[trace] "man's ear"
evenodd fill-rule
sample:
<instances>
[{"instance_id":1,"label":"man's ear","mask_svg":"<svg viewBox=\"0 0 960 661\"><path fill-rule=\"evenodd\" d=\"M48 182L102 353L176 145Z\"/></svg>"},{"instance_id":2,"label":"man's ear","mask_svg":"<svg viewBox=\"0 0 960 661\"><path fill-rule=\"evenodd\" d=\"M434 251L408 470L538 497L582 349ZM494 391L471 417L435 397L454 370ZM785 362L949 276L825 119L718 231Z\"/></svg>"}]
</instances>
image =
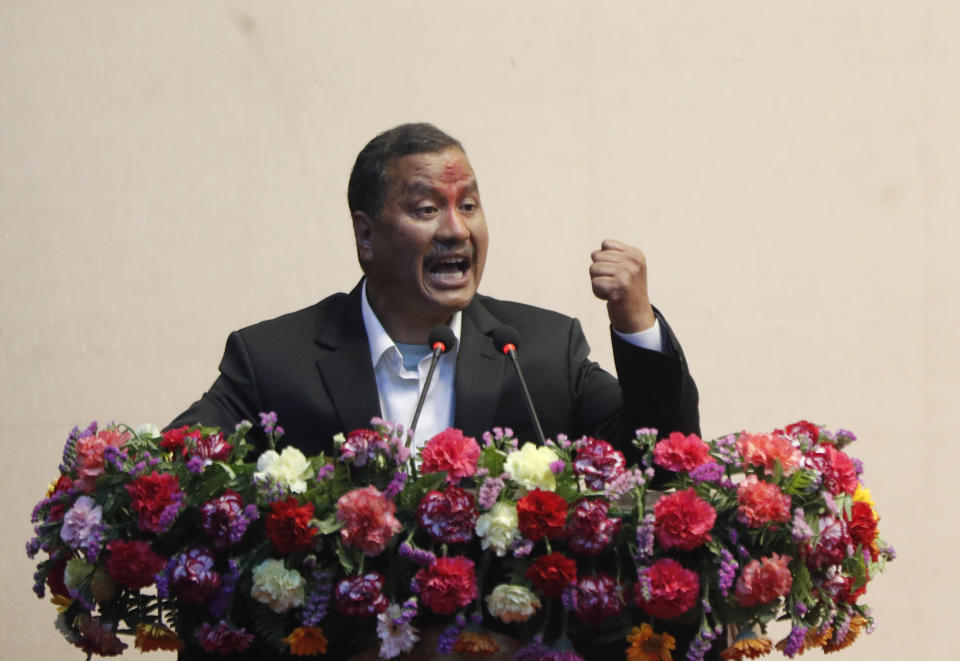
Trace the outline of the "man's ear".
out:
<instances>
[{"instance_id":1,"label":"man's ear","mask_svg":"<svg viewBox=\"0 0 960 661\"><path fill-rule=\"evenodd\" d=\"M373 221L364 211L357 210L352 213L352 219L358 259L363 268L373 259L373 247L372 243Z\"/></svg>"}]
</instances>

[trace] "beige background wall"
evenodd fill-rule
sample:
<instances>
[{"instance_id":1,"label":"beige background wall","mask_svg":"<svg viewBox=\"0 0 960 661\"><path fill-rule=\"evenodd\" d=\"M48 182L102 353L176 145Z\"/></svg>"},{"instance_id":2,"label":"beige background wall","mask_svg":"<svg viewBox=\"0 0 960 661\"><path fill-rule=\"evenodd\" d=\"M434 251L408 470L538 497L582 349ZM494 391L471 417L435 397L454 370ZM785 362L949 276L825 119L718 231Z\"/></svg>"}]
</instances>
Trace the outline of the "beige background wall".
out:
<instances>
[{"instance_id":1,"label":"beige background wall","mask_svg":"<svg viewBox=\"0 0 960 661\"><path fill-rule=\"evenodd\" d=\"M951 2L717 0L674 2L243 2L13 2L0 2L0 420L4 533L0 542L0 659L80 659L51 628L54 609L31 594L31 567L23 553L30 509L54 474L65 433L91 419L165 423L212 382L226 334L236 327L305 306L358 280L345 201L346 179L356 153L373 134L405 120L431 120L463 140L480 178L492 239L484 292L552 307L581 317L601 363L611 365L603 306L592 298L586 273L589 252L608 235L638 244L649 256L651 292L681 338L701 391L704 434L767 429L802 417L855 431L887 535L901 556L869 591L880 629L844 654L847 659L950 658L954 651L957 527L954 500L958 424L957 273L960 150L959 9Z\"/></svg>"}]
</instances>

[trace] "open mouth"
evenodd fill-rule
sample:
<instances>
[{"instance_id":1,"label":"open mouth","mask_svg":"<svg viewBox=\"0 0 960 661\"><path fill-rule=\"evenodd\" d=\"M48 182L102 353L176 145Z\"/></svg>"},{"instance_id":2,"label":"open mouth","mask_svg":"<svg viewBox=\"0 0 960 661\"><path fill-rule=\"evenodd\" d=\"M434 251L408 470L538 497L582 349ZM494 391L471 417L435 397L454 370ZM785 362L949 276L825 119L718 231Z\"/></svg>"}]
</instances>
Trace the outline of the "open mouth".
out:
<instances>
[{"instance_id":1,"label":"open mouth","mask_svg":"<svg viewBox=\"0 0 960 661\"><path fill-rule=\"evenodd\" d=\"M440 281L453 283L459 281L464 278L470 269L471 265L471 261L469 257L458 255L451 255L433 259L428 262L427 270L430 275Z\"/></svg>"}]
</instances>

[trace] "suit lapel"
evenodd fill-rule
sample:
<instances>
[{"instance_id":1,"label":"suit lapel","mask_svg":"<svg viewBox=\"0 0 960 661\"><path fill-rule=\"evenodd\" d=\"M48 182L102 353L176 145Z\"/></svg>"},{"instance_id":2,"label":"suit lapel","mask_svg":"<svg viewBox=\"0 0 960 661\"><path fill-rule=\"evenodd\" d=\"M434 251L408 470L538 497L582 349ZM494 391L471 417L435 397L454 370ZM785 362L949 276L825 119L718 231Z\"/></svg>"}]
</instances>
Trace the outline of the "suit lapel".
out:
<instances>
[{"instance_id":1,"label":"suit lapel","mask_svg":"<svg viewBox=\"0 0 960 661\"><path fill-rule=\"evenodd\" d=\"M490 335L501 323L475 298L463 312L460 343L455 380L455 407L454 426L468 433L478 433L490 429L496 422L497 406L502 387L502 380L505 358L496 351Z\"/></svg>"},{"instance_id":2,"label":"suit lapel","mask_svg":"<svg viewBox=\"0 0 960 661\"><path fill-rule=\"evenodd\" d=\"M321 349L321 356L317 361L317 366L331 401L338 414L342 430L346 432L369 425L371 417L381 415L379 397L366 332L362 321L361 304L361 285L358 284L351 292L340 300L338 305L324 318L315 341Z\"/></svg>"}]
</instances>

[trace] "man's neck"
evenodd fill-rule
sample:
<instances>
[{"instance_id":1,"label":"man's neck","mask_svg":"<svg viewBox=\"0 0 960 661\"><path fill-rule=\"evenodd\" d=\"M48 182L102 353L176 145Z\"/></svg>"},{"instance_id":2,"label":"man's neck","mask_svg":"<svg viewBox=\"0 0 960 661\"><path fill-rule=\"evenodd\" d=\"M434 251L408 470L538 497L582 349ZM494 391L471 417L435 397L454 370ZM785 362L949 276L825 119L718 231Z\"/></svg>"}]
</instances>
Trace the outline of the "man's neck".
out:
<instances>
[{"instance_id":1,"label":"man's neck","mask_svg":"<svg viewBox=\"0 0 960 661\"><path fill-rule=\"evenodd\" d=\"M386 332L394 342L409 344L428 344L430 331L438 325L448 325L453 315L449 313L427 314L420 310L408 310L396 305L392 305L381 299L367 281L366 293L369 305Z\"/></svg>"}]
</instances>

